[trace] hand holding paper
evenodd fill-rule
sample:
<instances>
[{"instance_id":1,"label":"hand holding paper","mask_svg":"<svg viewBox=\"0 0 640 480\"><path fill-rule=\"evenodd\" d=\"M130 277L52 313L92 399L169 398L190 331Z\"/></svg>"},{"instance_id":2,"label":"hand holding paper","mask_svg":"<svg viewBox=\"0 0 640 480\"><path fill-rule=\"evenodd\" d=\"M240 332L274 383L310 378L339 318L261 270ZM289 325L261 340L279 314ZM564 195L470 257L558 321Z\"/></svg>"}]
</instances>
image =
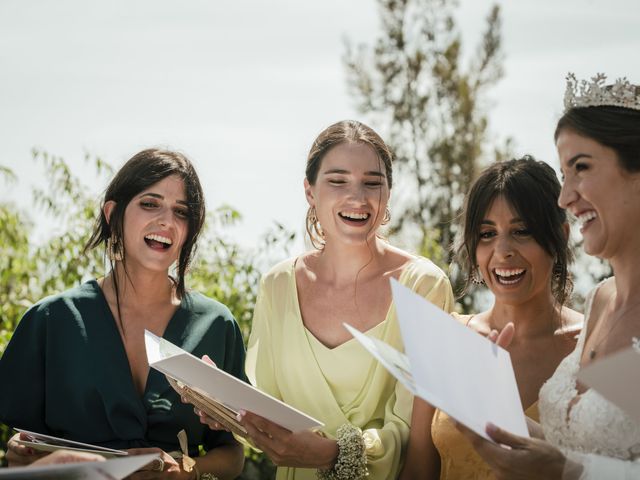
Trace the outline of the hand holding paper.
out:
<instances>
[{"instance_id":1,"label":"hand holding paper","mask_svg":"<svg viewBox=\"0 0 640 480\"><path fill-rule=\"evenodd\" d=\"M408 366L398 365L398 360L404 356L387 345L361 334L354 336L401 382L410 390L484 438L490 439L485 430L487 424L492 423L504 430L523 437L529 437L509 353L462 324L392 278L391 285L401 331L405 347Z\"/></svg>"},{"instance_id":2,"label":"hand holding paper","mask_svg":"<svg viewBox=\"0 0 640 480\"><path fill-rule=\"evenodd\" d=\"M251 411L293 432L323 426L321 422L238 379L213 365L209 364L150 332L145 330L145 342L149 366L165 374L171 383L175 383L198 409L202 410L231 430L243 436L247 433L235 418L240 410Z\"/></svg>"}]
</instances>

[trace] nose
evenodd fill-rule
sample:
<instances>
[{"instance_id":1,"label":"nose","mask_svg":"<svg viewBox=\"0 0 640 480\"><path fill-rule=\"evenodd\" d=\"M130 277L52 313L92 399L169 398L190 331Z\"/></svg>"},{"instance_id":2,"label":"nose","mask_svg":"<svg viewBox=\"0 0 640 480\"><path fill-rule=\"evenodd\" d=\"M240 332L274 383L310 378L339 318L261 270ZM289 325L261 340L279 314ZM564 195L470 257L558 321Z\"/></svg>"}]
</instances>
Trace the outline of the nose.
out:
<instances>
[{"instance_id":1,"label":"nose","mask_svg":"<svg viewBox=\"0 0 640 480\"><path fill-rule=\"evenodd\" d=\"M366 202L366 191L364 185L354 185L350 190L350 198L357 203L361 205Z\"/></svg>"},{"instance_id":2,"label":"nose","mask_svg":"<svg viewBox=\"0 0 640 480\"><path fill-rule=\"evenodd\" d=\"M167 227L171 225L173 221L173 213L171 209L169 208L163 208L159 213L158 220L158 224L162 227Z\"/></svg>"},{"instance_id":3,"label":"nose","mask_svg":"<svg viewBox=\"0 0 640 480\"><path fill-rule=\"evenodd\" d=\"M576 191L573 187L572 183L569 179L565 179L562 185L560 193L558 199L558 204L561 208L566 209L573 203L577 200L578 196Z\"/></svg>"},{"instance_id":4,"label":"nose","mask_svg":"<svg viewBox=\"0 0 640 480\"><path fill-rule=\"evenodd\" d=\"M512 240L509 235L503 235L498 237L496 244L495 251L498 256L502 259L506 259L510 258L515 255L514 248Z\"/></svg>"}]
</instances>

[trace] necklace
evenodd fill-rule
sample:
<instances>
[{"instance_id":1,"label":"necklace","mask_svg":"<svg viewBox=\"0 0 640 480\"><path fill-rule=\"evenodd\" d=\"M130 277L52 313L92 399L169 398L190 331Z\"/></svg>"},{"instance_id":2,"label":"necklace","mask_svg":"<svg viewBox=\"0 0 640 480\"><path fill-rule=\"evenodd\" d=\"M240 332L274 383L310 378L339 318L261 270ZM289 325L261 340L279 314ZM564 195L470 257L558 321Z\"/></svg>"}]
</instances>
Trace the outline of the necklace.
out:
<instances>
[{"instance_id":1,"label":"necklace","mask_svg":"<svg viewBox=\"0 0 640 480\"><path fill-rule=\"evenodd\" d=\"M614 322L612 326L610 327L608 332L590 349L589 354L589 359L590 361L594 360L597 354L597 350L608 337L621 322L621 320L626 315L620 315ZM613 295L609 301L607 307L610 305L613 299Z\"/></svg>"}]
</instances>

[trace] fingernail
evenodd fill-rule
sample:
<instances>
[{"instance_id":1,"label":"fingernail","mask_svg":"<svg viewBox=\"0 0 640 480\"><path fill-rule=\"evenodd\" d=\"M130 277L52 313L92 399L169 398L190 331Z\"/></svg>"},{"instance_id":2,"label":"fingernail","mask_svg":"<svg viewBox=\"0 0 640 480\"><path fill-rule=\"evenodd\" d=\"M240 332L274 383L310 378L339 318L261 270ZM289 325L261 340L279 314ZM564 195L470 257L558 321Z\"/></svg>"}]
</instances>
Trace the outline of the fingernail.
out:
<instances>
[{"instance_id":1,"label":"fingernail","mask_svg":"<svg viewBox=\"0 0 640 480\"><path fill-rule=\"evenodd\" d=\"M492 434L496 432L497 431L497 427L493 424L494 423L488 422L486 426L486 431L488 434Z\"/></svg>"}]
</instances>

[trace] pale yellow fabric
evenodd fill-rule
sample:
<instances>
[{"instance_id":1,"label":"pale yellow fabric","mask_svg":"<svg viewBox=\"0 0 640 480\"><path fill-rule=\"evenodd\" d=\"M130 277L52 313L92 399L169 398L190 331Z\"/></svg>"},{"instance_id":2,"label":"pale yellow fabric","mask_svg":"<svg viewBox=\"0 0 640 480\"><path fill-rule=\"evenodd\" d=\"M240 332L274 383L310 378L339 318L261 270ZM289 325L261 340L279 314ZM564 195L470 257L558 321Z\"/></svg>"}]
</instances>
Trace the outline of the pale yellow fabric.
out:
<instances>
[{"instance_id":1,"label":"pale yellow fabric","mask_svg":"<svg viewBox=\"0 0 640 480\"><path fill-rule=\"evenodd\" d=\"M291 405L324 422L324 432L332 438L339 426L348 422L361 428L364 433L368 462L369 480L396 479L401 465L402 451L408 439L413 397L377 361L353 339L333 349L325 348L303 325L298 301L293 258L274 267L261 281L247 353L246 372L252 384ZM407 264L400 276L399 281L448 312L453 307L453 298L450 284L445 274L427 259L417 258ZM399 349L403 349L394 306L392 305L385 320L367 333ZM315 470L280 467L277 474L277 480L315 480Z\"/></svg>"},{"instance_id":2,"label":"pale yellow fabric","mask_svg":"<svg viewBox=\"0 0 640 480\"><path fill-rule=\"evenodd\" d=\"M451 418L445 413L437 409L431 427L432 438L441 458L440 480L495 480L495 476L489 467L476 452L469 442L456 428ZM538 403L537 401L524 412L529 418L539 422ZM452 312L452 316L467 326L473 315L460 315Z\"/></svg>"}]
</instances>

